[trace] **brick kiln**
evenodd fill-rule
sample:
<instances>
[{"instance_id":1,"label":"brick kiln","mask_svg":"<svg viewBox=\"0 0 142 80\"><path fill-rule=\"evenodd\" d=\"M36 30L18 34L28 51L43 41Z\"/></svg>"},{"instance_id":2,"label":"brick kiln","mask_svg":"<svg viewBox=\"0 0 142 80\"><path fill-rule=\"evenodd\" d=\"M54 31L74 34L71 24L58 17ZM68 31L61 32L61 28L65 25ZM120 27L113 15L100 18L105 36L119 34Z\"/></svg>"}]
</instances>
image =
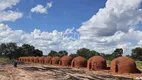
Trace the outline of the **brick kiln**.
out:
<instances>
[{"instance_id":1,"label":"brick kiln","mask_svg":"<svg viewBox=\"0 0 142 80\"><path fill-rule=\"evenodd\" d=\"M34 58L34 62L37 63L39 62L39 57L37 56L35 57Z\"/></svg>"},{"instance_id":2,"label":"brick kiln","mask_svg":"<svg viewBox=\"0 0 142 80\"><path fill-rule=\"evenodd\" d=\"M82 67L86 67L87 61L84 57L79 56L75 58L74 58L71 63L71 67L79 68Z\"/></svg>"},{"instance_id":3,"label":"brick kiln","mask_svg":"<svg viewBox=\"0 0 142 80\"><path fill-rule=\"evenodd\" d=\"M46 56L44 59L44 63L50 63L50 62L52 58L51 56Z\"/></svg>"},{"instance_id":4,"label":"brick kiln","mask_svg":"<svg viewBox=\"0 0 142 80\"><path fill-rule=\"evenodd\" d=\"M39 59L39 63L44 63L44 58L46 57L43 56L38 58Z\"/></svg>"},{"instance_id":5,"label":"brick kiln","mask_svg":"<svg viewBox=\"0 0 142 80\"><path fill-rule=\"evenodd\" d=\"M134 60L128 57L117 57L119 58L115 58L113 61L112 59L110 71L114 73L139 73L140 71L136 68L136 64Z\"/></svg>"},{"instance_id":6,"label":"brick kiln","mask_svg":"<svg viewBox=\"0 0 142 80\"><path fill-rule=\"evenodd\" d=\"M60 59L59 64L59 65L63 66L67 66L71 65L72 57L70 56L64 56Z\"/></svg>"},{"instance_id":7,"label":"brick kiln","mask_svg":"<svg viewBox=\"0 0 142 80\"><path fill-rule=\"evenodd\" d=\"M106 61L103 57L99 56L94 56L90 58L87 62L87 69L88 69L91 70L89 69L93 70L97 70L106 69L107 67Z\"/></svg>"},{"instance_id":8,"label":"brick kiln","mask_svg":"<svg viewBox=\"0 0 142 80\"><path fill-rule=\"evenodd\" d=\"M54 58L53 56L50 62L50 64L56 65L54 64L59 64L60 58L61 57L55 56Z\"/></svg>"}]
</instances>

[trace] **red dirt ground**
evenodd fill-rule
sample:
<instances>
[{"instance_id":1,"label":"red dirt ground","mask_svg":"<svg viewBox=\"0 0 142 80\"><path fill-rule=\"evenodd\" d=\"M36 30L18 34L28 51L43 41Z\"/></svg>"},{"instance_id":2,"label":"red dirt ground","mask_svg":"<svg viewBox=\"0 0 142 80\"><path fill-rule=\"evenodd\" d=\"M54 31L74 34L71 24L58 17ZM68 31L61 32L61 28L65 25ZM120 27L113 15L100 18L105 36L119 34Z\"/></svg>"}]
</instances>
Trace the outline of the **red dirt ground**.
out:
<instances>
[{"instance_id":1,"label":"red dirt ground","mask_svg":"<svg viewBox=\"0 0 142 80\"><path fill-rule=\"evenodd\" d=\"M74 79L78 80L76 79L85 80L125 80L123 79L131 80L131 78L136 79L137 75L138 77L142 77L142 74L112 74L108 71L110 70L93 71L89 71L85 68L76 69L76 68L71 69L70 67L55 66L53 65L45 64L31 63L19 64L17 68L15 68L11 65L13 64L8 64L0 63L0 80L70 80Z\"/></svg>"}]
</instances>

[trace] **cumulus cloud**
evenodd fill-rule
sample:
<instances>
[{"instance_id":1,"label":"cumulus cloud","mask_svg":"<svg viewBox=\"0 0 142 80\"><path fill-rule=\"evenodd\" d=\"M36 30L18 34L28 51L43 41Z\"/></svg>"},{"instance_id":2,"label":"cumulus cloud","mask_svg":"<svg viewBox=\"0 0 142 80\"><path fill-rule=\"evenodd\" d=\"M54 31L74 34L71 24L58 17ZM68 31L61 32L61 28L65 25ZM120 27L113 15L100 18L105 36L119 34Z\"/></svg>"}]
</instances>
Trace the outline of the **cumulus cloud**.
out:
<instances>
[{"instance_id":1,"label":"cumulus cloud","mask_svg":"<svg viewBox=\"0 0 142 80\"><path fill-rule=\"evenodd\" d=\"M69 48L66 46L71 46L70 44L74 43L70 41L73 41L71 40L67 37L65 36L69 34L70 34L72 29L68 29L62 32L57 32L59 31L55 30L51 32L44 32L46 31L41 32L41 31L37 29L33 30L33 32L29 33L24 32L26 31L20 30L15 30L11 29L8 25L2 24L0 24L0 43L16 42L18 45L26 43L29 44L34 45L36 48L40 49L45 53L43 54L47 54L50 50L57 50L55 51L64 50L69 50L67 51L71 50L70 51L74 48Z\"/></svg>"},{"instance_id":2,"label":"cumulus cloud","mask_svg":"<svg viewBox=\"0 0 142 80\"><path fill-rule=\"evenodd\" d=\"M141 4L142 0L107 0L105 7L99 10L98 13L94 14L89 20L83 23L81 27L77 30L79 32L74 32L74 28L72 29L68 29L64 31L58 32L60 31L55 30L51 32L41 31L37 29L33 30L30 34L22 30L15 30L11 29L8 25L2 24L0 24L0 43L5 42L15 42L19 44L21 44L25 43L33 45L37 48L43 50L44 54L46 54L51 50L55 50L57 51L62 50L66 50L70 53L74 53L77 49L84 47L101 52L106 53L112 53L112 51L116 48L123 48L124 50L124 55L129 54L131 53L131 49L138 46L142 46L142 31L137 29L136 28L141 21L142 21L142 18L141 13L142 15ZM52 2L45 7L40 7L42 8L46 8L46 7L50 8L52 6ZM48 13L47 8L45 11L41 12L39 10L39 14L40 13ZM32 11L34 12L38 12L38 11Z\"/></svg>"},{"instance_id":3,"label":"cumulus cloud","mask_svg":"<svg viewBox=\"0 0 142 80\"><path fill-rule=\"evenodd\" d=\"M142 10L138 8L140 8L140 6L141 0L136 0L138 1L133 0L129 1L131 0L108 0L106 3L106 4L105 8L100 9L98 13L92 16L92 18L85 22L83 24L78 30L81 34L81 35L85 35L84 36L89 34L90 36L98 36L96 37L110 36L114 35L117 31L121 31L127 33L130 27L134 26L135 25L140 21L142 20ZM92 35L90 35L91 33Z\"/></svg>"},{"instance_id":4,"label":"cumulus cloud","mask_svg":"<svg viewBox=\"0 0 142 80\"><path fill-rule=\"evenodd\" d=\"M93 48L103 52L107 52L108 53L113 51L111 50L115 50L114 49L119 47L124 48L125 52L125 54L130 54L129 51L132 47L133 46L137 46L137 45L142 43L140 41L142 37L142 31L138 30L135 29L140 22L141 24L142 18L142 13L141 4L142 0L107 0L105 7L100 9L100 10L87 21L82 24L82 25L78 30L78 31L80 34L80 39L88 41L91 43L93 42L95 46L93 46ZM102 49L103 50L97 48L98 44ZM131 47L129 47L130 45Z\"/></svg>"},{"instance_id":5,"label":"cumulus cloud","mask_svg":"<svg viewBox=\"0 0 142 80\"><path fill-rule=\"evenodd\" d=\"M19 3L20 0L0 0L0 11L2 11L7 8L12 8L12 6L17 5L15 4Z\"/></svg>"},{"instance_id":6,"label":"cumulus cloud","mask_svg":"<svg viewBox=\"0 0 142 80\"><path fill-rule=\"evenodd\" d=\"M0 0L0 22L7 21L14 21L22 17L24 15L20 12L9 10L11 8L18 3L19 3L20 0ZM3 11L6 9L8 9L8 11Z\"/></svg>"},{"instance_id":7,"label":"cumulus cloud","mask_svg":"<svg viewBox=\"0 0 142 80\"><path fill-rule=\"evenodd\" d=\"M142 45L142 41L141 39L138 43L138 45Z\"/></svg>"},{"instance_id":8,"label":"cumulus cloud","mask_svg":"<svg viewBox=\"0 0 142 80\"><path fill-rule=\"evenodd\" d=\"M47 14L48 13L48 9L52 7L52 2L48 2L50 3L47 3L45 7L42 5L38 5L31 9L31 12L42 13Z\"/></svg>"},{"instance_id":9,"label":"cumulus cloud","mask_svg":"<svg viewBox=\"0 0 142 80\"><path fill-rule=\"evenodd\" d=\"M30 44L34 46L39 49L41 49L44 53L45 54L49 54L47 53L51 50L55 50L57 51L62 50L66 50L70 53L75 53L76 51L77 50L84 47L101 52L107 53L111 53L115 48L123 48L125 52L130 53L130 49L135 48L133 47L138 46L138 42L137 44L133 44L129 42L124 42L125 40L127 41L130 37L135 36L134 40L139 40L142 36L141 37L142 32L141 31L137 31L129 30L129 32L127 34L121 33L118 38L114 38L116 37L115 35L110 37L111 38L106 38L107 42L104 42L106 40L99 40L103 42L101 42L87 40L81 39L81 38L77 36L77 37L74 36L74 31L73 33L74 28L65 30L65 31L60 32L56 30L52 31L53 32L49 32L43 31L43 32L37 29L34 30L30 33L28 33L22 30L15 30L11 29L8 25L2 24L0 24L0 43L16 42L19 46L20 45L25 43ZM123 36L127 39L122 40L120 37L121 37ZM141 41L140 40L139 45L141 45ZM129 37L128 37L126 37L130 35L133 35ZM74 40L75 37L76 39ZM131 38L130 40L132 40Z\"/></svg>"},{"instance_id":10,"label":"cumulus cloud","mask_svg":"<svg viewBox=\"0 0 142 80\"><path fill-rule=\"evenodd\" d=\"M0 13L0 22L7 21L14 21L22 17L24 15L22 13L14 11L13 11L10 10L6 12L4 11Z\"/></svg>"}]
</instances>

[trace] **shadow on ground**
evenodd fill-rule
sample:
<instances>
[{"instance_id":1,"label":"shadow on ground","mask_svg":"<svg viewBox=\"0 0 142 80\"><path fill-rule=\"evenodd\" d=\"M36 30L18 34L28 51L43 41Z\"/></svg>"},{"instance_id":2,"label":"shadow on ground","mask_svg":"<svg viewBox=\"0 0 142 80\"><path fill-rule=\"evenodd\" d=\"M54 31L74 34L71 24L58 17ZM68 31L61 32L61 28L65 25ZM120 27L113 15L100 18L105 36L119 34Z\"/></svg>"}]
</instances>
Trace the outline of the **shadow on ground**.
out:
<instances>
[{"instance_id":1,"label":"shadow on ground","mask_svg":"<svg viewBox=\"0 0 142 80\"><path fill-rule=\"evenodd\" d=\"M73 70L70 68L63 68L49 67L23 67L22 69L29 71L38 71L42 72L46 71L50 71L56 74L54 75L57 79L60 78L67 76L68 74L86 74L86 71L80 70ZM92 77L80 76L74 76L70 75L67 77L69 78L64 80L80 80L84 79L91 80L134 80L132 79L123 77L119 77L110 75L102 75L90 74L92 75L88 75Z\"/></svg>"}]
</instances>

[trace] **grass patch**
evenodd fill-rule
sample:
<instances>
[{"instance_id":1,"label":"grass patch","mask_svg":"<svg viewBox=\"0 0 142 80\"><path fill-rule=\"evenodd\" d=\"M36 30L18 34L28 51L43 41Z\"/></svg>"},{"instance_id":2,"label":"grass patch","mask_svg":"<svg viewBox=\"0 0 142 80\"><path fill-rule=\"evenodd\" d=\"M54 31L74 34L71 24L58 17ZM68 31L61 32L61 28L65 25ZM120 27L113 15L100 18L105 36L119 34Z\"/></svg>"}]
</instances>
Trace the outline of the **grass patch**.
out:
<instances>
[{"instance_id":1,"label":"grass patch","mask_svg":"<svg viewBox=\"0 0 142 80\"><path fill-rule=\"evenodd\" d=\"M2 73L5 72L9 72L6 70L0 70L0 74L2 71Z\"/></svg>"},{"instance_id":2,"label":"grass patch","mask_svg":"<svg viewBox=\"0 0 142 80\"><path fill-rule=\"evenodd\" d=\"M137 68L142 69L142 61L135 61L137 66Z\"/></svg>"},{"instance_id":3,"label":"grass patch","mask_svg":"<svg viewBox=\"0 0 142 80\"><path fill-rule=\"evenodd\" d=\"M8 58L0 57L0 62L6 62L10 61Z\"/></svg>"},{"instance_id":4,"label":"grass patch","mask_svg":"<svg viewBox=\"0 0 142 80\"><path fill-rule=\"evenodd\" d=\"M108 60L106 61L107 63L107 67L110 67L111 61L112 60Z\"/></svg>"},{"instance_id":5,"label":"grass patch","mask_svg":"<svg viewBox=\"0 0 142 80\"><path fill-rule=\"evenodd\" d=\"M9 63L13 63L11 62L15 61L15 59L9 60L9 58L4 57L0 57L0 63L4 64Z\"/></svg>"}]
</instances>

